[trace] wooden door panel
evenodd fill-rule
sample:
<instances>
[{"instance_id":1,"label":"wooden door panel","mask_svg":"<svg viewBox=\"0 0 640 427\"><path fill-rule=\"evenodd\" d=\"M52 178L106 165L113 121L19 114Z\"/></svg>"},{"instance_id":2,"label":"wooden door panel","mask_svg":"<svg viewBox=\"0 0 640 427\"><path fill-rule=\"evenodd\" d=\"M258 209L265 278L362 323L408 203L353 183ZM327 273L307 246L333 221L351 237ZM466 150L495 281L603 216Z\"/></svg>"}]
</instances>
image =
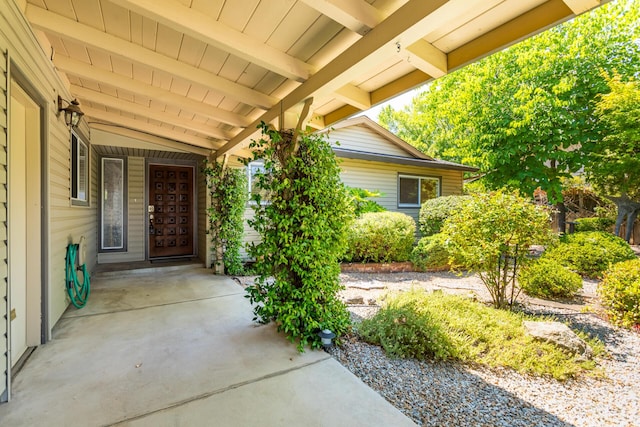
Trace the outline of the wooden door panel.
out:
<instances>
[{"instance_id":1,"label":"wooden door panel","mask_svg":"<svg viewBox=\"0 0 640 427\"><path fill-rule=\"evenodd\" d=\"M149 165L149 203L152 208L153 212L149 212L149 257L152 258L194 255L194 189L193 184L194 168L187 166L159 165Z\"/></svg>"}]
</instances>

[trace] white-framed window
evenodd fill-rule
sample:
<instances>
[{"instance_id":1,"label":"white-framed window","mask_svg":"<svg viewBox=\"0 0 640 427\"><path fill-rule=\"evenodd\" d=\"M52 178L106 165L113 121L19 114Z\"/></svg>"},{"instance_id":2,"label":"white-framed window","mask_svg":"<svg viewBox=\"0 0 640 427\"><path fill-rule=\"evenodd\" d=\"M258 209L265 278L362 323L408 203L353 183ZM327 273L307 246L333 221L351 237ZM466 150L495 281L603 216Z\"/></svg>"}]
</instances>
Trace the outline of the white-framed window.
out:
<instances>
[{"instance_id":1,"label":"white-framed window","mask_svg":"<svg viewBox=\"0 0 640 427\"><path fill-rule=\"evenodd\" d=\"M254 194L260 194L261 198L261 203L263 204L268 202L268 195L265 191L258 188L256 184L256 174L264 174L266 170L263 160L255 160L257 161L250 162L247 166L247 177L249 197L251 198ZM251 200L250 198L250 203L256 203Z\"/></svg>"},{"instance_id":2,"label":"white-framed window","mask_svg":"<svg viewBox=\"0 0 640 427\"><path fill-rule=\"evenodd\" d=\"M398 207L414 207L419 208L426 200L439 197L440 193L440 178L406 175L398 175Z\"/></svg>"},{"instance_id":3,"label":"white-framed window","mask_svg":"<svg viewBox=\"0 0 640 427\"><path fill-rule=\"evenodd\" d=\"M105 157L101 159L101 188L100 211L101 221L100 244L100 251L121 251L126 249L125 242L126 238L125 227L126 196L125 159L121 158L111 158Z\"/></svg>"},{"instance_id":4,"label":"white-framed window","mask_svg":"<svg viewBox=\"0 0 640 427\"><path fill-rule=\"evenodd\" d=\"M89 152L87 144L73 131L71 133L71 200L73 205L87 206L89 203L88 189L89 185L88 179L89 175Z\"/></svg>"}]
</instances>

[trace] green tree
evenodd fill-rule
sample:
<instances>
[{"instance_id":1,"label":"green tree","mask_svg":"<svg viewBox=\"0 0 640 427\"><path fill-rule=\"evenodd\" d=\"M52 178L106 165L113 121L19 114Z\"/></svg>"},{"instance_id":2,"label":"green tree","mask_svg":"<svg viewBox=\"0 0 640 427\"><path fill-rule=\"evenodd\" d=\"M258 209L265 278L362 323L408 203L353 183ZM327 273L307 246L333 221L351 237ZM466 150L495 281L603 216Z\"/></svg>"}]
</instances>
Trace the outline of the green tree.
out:
<instances>
[{"instance_id":1,"label":"green tree","mask_svg":"<svg viewBox=\"0 0 640 427\"><path fill-rule=\"evenodd\" d=\"M247 288L248 297L254 306L254 320L264 323L275 321L279 331L284 332L290 341L296 343L300 352L308 345L315 349L321 345L317 332L328 328L339 337L348 330L351 321L345 306L338 298L337 293L342 288L339 279L340 268L339 261L346 249L346 231L354 217L345 186L341 182L339 165L328 141L322 135L277 131L262 123L263 138L250 144L254 152L253 160L264 159L264 172L256 174L254 182L260 190L252 196L256 215L250 224L260 235L261 243L250 245L249 252L256 260L257 278L254 284ZM268 203L263 203L261 194L268 196Z\"/></svg>"},{"instance_id":2,"label":"green tree","mask_svg":"<svg viewBox=\"0 0 640 427\"><path fill-rule=\"evenodd\" d=\"M229 168L218 162L205 163L203 170L206 178L212 204L207 209L209 221L209 233L211 238L214 262L216 266L222 261L225 273L233 275L242 274L244 270L240 252L243 243L244 227L243 216L246 203L248 199L247 186L247 179L245 173L239 169Z\"/></svg>"},{"instance_id":3,"label":"green tree","mask_svg":"<svg viewBox=\"0 0 640 427\"><path fill-rule=\"evenodd\" d=\"M626 76L640 72L640 3L628 0L610 3L433 82L402 111L395 111L389 107L382 110L379 119L383 125L430 155L479 167L486 187L490 189L505 187L529 194L539 187L546 191L550 201L563 211L562 197L563 179L580 170L588 160L587 155L599 138L601 127L594 114L598 94L606 93L608 89L603 73L615 70Z\"/></svg>"},{"instance_id":4,"label":"green tree","mask_svg":"<svg viewBox=\"0 0 640 427\"><path fill-rule=\"evenodd\" d=\"M616 224L616 235L623 219L627 215L627 240L629 240L632 225L640 207L640 85L635 77L627 81L623 81L620 75L614 75L608 82L610 92L601 96L596 107L596 114L604 128L603 137L596 145L591 155L591 160L586 169L589 180L595 187L614 201L618 208L618 220Z\"/></svg>"},{"instance_id":5,"label":"green tree","mask_svg":"<svg viewBox=\"0 0 640 427\"><path fill-rule=\"evenodd\" d=\"M478 194L473 196L445 221L442 231L452 257L451 264L458 263L470 271L477 273L491 295L493 303L496 308L512 307L519 293L516 280L520 268L529 261L528 250L531 245L548 243L552 238L549 222L549 212L542 207L535 205L523 197L500 191L489 194Z\"/></svg>"}]
</instances>

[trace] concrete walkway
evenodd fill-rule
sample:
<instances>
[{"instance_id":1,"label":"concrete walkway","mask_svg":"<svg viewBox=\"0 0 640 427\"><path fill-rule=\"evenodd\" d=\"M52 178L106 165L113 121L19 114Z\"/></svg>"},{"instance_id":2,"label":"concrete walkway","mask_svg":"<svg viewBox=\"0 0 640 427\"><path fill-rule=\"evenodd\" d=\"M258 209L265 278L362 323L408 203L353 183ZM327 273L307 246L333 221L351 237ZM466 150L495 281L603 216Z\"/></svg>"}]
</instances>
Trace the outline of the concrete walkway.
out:
<instances>
[{"instance_id":1,"label":"concrete walkway","mask_svg":"<svg viewBox=\"0 0 640 427\"><path fill-rule=\"evenodd\" d=\"M81 311L71 307L55 327L53 340L37 349L13 381L11 402L0 405L0 426L100 426L104 425L159 426L410 426L412 422L323 351L311 351L301 354L272 326L257 326L251 321L252 313L243 289L229 278L212 275L209 269L189 269L136 273L120 278L115 275L95 279L89 302Z\"/></svg>"}]
</instances>

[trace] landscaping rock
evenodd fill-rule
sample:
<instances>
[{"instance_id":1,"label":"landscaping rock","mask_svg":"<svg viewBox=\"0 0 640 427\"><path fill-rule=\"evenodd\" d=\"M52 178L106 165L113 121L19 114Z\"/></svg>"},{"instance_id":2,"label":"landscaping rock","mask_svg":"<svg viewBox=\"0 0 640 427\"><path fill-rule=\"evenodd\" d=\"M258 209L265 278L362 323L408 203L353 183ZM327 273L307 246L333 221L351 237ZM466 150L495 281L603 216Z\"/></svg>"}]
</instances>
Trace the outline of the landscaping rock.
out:
<instances>
[{"instance_id":1,"label":"landscaping rock","mask_svg":"<svg viewBox=\"0 0 640 427\"><path fill-rule=\"evenodd\" d=\"M346 302L347 305L360 305L364 304L364 300L362 296L356 296L347 299Z\"/></svg>"},{"instance_id":2,"label":"landscaping rock","mask_svg":"<svg viewBox=\"0 0 640 427\"><path fill-rule=\"evenodd\" d=\"M591 348L568 327L564 324L559 322L546 322L524 321L524 326L527 333L535 338L546 342L550 342L572 353L580 355L584 358L591 359L593 354Z\"/></svg>"}]
</instances>

